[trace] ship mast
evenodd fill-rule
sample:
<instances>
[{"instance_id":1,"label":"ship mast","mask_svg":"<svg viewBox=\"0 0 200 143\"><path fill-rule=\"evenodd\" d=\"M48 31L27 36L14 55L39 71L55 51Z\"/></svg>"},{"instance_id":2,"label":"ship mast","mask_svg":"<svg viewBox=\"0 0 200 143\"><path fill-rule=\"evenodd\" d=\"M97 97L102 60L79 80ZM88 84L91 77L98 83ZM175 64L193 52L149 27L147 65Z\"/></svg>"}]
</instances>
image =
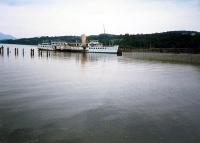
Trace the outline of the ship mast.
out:
<instances>
[{"instance_id":1,"label":"ship mast","mask_svg":"<svg viewBox=\"0 0 200 143\"><path fill-rule=\"evenodd\" d=\"M105 34L106 31L105 30L105 25L103 24L104 36Z\"/></svg>"}]
</instances>

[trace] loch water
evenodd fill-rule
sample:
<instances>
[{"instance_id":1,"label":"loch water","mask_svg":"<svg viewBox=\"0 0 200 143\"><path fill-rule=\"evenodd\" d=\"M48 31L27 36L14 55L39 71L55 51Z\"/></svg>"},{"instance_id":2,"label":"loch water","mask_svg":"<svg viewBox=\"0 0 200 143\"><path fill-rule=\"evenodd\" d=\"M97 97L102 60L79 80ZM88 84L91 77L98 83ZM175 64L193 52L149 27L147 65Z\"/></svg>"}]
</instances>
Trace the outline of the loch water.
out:
<instances>
[{"instance_id":1,"label":"loch water","mask_svg":"<svg viewBox=\"0 0 200 143\"><path fill-rule=\"evenodd\" d=\"M4 45L4 54L0 54L0 143L196 143L200 142L200 72L199 55L193 55L146 53L123 53L123 56L118 56L114 54L83 53L71 53L51 52L48 56L46 50L39 56L36 46L16 45ZM30 49L35 49L35 54L31 57ZM14 48L18 48L19 52L15 55ZM9 47L9 55L7 52L7 47ZM24 56L22 51L24 48ZM160 58L154 59L156 56Z\"/></svg>"}]
</instances>

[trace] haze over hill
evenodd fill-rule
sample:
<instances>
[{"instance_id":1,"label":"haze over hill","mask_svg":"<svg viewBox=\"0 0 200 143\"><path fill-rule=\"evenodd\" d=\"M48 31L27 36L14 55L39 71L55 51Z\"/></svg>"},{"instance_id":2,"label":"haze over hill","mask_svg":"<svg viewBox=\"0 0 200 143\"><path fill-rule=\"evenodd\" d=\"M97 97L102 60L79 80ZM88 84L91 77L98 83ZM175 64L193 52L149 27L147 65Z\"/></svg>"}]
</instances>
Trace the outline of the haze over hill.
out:
<instances>
[{"instance_id":1,"label":"haze over hill","mask_svg":"<svg viewBox=\"0 0 200 143\"><path fill-rule=\"evenodd\" d=\"M5 34L0 32L0 40L13 39L15 39L15 37L11 35Z\"/></svg>"}]
</instances>

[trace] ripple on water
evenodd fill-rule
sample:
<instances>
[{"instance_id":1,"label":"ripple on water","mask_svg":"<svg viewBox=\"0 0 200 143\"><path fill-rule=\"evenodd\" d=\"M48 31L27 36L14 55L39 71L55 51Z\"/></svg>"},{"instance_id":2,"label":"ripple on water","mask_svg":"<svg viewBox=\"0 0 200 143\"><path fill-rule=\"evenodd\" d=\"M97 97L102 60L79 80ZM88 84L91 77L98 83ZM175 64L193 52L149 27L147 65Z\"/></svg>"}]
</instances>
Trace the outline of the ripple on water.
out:
<instances>
[{"instance_id":1,"label":"ripple on water","mask_svg":"<svg viewBox=\"0 0 200 143\"><path fill-rule=\"evenodd\" d=\"M176 56L168 54L160 54L156 55L155 53L146 54L126 53L120 57L115 56L117 55L101 54L67 53L51 52L48 58L45 51L40 58L36 52L34 57L30 57L30 48L36 48L36 47L13 45L9 45L11 52L9 57L0 55L0 138L0 142L5 143L34 143L73 142L77 143L84 142L90 142L119 143L123 142L132 143L157 143L164 142L177 143L200 142L200 138L199 134L200 130L200 113L198 109L200 108L200 69L198 65L187 64L168 61L159 61L158 57L164 56L164 57L172 60ZM25 52L24 58L20 52L18 57L14 55L13 50L16 47L20 48L19 52L24 48ZM152 59L155 55L157 59Z\"/></svg>"}]
</instances>

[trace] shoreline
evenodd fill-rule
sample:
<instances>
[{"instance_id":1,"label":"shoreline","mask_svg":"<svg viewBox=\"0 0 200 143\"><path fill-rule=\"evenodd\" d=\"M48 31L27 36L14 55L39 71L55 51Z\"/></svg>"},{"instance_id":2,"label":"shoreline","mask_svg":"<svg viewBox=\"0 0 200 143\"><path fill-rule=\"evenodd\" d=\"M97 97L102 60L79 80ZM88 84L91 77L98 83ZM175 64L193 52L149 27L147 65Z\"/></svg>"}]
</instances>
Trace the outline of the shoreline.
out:
<instances>
[{"instance_id":1,"label":"shoreline","mask_svg":"<svg viewBox=\"0 0 200 143\"><path fill-rule=\"evenodd\" d=\"M175 48L134 48L136 47L128 48L124 48L120 47L120 48L124 54L124 52L127 53L154 53L163 54L161 53L166 54L178 54L176 55L183 54L189 54L194 55L198 54L196 55L200 54L200 51L196 50L198 51L191 50L193 49L185 48L179 48L181 49ZM38 46L36 45L19 44L12 44L4 43L0 43L0 46L5 45L15 45L30 46Z\"/></svg>"}]
</instances>

